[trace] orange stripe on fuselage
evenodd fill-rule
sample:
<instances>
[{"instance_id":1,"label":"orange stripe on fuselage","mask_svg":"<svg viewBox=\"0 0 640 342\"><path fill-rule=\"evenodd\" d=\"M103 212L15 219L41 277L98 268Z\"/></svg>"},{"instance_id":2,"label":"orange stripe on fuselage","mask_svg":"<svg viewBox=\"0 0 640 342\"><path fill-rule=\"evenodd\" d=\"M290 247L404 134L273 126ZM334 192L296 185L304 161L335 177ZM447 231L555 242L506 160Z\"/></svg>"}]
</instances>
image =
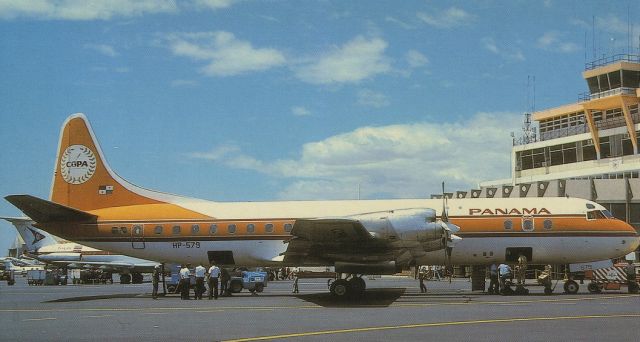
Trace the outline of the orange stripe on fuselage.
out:
<instances>
[{"instance_id":1,"label":"orange stripe on fuselage","mask_svg":"<svg viewBox=\"0 0 640 342\"><path fill-rule=\"evenodd\" d=\"M451 217L450 221L459 226L461 233L493 233L516 232L596 232L637 233L634 229L623 221L615 219L601 219L587 220L584 215L547 215L533 217L534 225L534 230L526 231L522 229L523 216L500 216L478 217L471 216L457 217ZM545 220L551 220L551 229L545 229L544 224ZM509 220L512 222L512 229L505 229L505 222Z\"/></svg>"},{"instance_id":2,"label":"orange stripe on fuselage","mask_svg":"<svg viewBox=\"0 0 640 342\"><path fill-rule=\"evenodd\" d=\"M158 204L134 205L113 207L89 211L89 213L98 216L98 221L143 221L166 220L191 220L214 219L212 217L198 213L194 211L186 209L174 204L166 203L156 203Z\"/></svg>"}]
</instances>

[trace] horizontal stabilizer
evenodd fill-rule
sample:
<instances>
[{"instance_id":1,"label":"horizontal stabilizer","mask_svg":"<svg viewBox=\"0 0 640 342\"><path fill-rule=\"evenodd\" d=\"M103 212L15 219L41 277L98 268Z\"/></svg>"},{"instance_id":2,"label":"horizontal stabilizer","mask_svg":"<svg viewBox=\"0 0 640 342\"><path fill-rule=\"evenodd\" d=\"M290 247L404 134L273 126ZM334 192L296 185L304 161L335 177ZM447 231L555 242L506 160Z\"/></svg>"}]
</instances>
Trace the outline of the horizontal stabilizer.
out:
<instances>
[{"instance_id":1,"label":"horizontal stabilizer","mask_svg":"<svg viewBox=\"0 0 640 342\"><path fill-rule=\"evenodd\" d=\"M26 215L38 223L61 222L66 222L81 223L94 222L97 220L97 216L72 208L32 196L28 195L9 195L4 198L19 209Z\"/></svg>"}]
</instances>

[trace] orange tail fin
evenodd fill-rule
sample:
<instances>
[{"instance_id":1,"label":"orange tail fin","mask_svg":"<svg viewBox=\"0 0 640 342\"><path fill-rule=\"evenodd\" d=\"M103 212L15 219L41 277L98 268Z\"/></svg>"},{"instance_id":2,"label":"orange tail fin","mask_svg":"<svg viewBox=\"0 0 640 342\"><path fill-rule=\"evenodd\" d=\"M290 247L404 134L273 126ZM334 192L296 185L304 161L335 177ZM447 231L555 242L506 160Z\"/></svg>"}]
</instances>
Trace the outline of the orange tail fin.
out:
<instances>
[{"instance_id":1,"label":"orange tail fin","mask_svg":"<svg viewBox=\"0 0 640 342\"><path fill-rule=\"evenodd\" d=\"M111 207L135 205L165 203L162 199L163 194L140 188L127 182L110 169L108 165L87 119L83 114L73 114L65 122L61 130L60 139L54 172L50 199L54 202L70 207L86 211Z\"/></svg>"}]
</instances>

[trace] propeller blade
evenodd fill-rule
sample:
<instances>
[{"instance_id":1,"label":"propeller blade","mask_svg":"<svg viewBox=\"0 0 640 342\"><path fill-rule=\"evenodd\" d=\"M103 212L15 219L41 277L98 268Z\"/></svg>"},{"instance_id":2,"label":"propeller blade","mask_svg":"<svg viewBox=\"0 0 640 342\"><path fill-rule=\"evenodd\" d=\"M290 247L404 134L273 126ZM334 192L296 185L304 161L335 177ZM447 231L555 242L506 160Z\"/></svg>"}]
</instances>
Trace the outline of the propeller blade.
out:
<instances>
[{"instance_id":1,"label":"propeller blade","mask_svg":"<svg viewBox=\"0 0 640 342\"><path fill-rule=\"evenodd\" d=\"M442 194L443 204L442 217L442 221L446 222L448 221L447 204L447 198L445 194L445 184L443 180L442 185Z\"/></svg>"}]
</instances>

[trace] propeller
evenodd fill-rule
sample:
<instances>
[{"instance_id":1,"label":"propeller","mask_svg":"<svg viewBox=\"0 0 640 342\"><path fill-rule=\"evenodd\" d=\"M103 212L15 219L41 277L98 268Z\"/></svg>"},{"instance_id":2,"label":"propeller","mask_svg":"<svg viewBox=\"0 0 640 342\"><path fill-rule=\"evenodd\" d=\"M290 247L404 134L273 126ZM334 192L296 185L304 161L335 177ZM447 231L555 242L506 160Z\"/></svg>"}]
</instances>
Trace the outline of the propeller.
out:
<instances>
[{"instance_id":1,"label":"propeller","mask_svg":"<svg viewBox=\"0 0 640 342\"><path fill-rule=\"evenodd\" d=\"M446 183L442 182L442 190L443 208L441 216L442 226L444 230L443 243L445 247L444 249L445 255L445 265L447 268L451 266L451 255L453 247L457 241L461 240L461 238L453 234L461 230L458 226L454 224L449 222L448 212L447 205L447 197L445 193L445 184Z\"/></svg>"}]
</instances>

